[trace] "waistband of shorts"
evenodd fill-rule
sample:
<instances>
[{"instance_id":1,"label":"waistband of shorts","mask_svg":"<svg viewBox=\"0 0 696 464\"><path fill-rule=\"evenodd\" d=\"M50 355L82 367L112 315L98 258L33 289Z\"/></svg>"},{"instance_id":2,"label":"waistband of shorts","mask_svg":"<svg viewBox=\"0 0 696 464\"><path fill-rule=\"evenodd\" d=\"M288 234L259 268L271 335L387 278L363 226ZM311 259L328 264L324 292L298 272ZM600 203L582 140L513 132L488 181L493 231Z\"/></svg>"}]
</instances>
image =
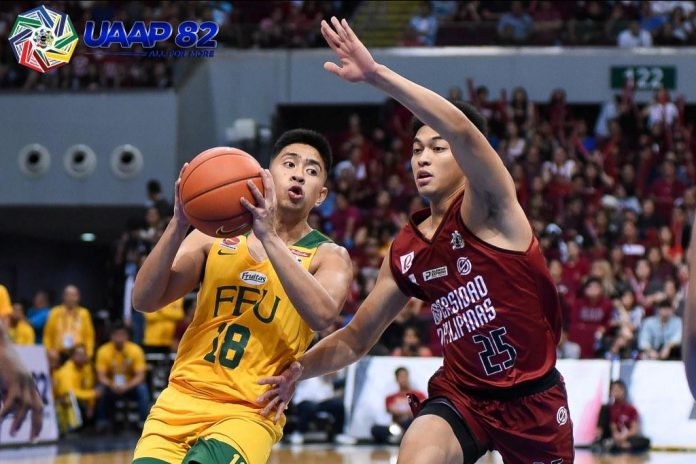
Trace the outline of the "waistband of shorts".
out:
<instances>
[{"instance_id":1,"label":"waistband of shorts","mask_svg":"<svg viewBox=\"0 0 696 464\"><path fill-rule=\"evenodd\" d=\"M556 385L560 384L561 380L560 372L556 368L552 368L548 373L537 379L521 383L512 387L486 390L475 390L461 389L462 392L476 399L489 400L509 400L527 396L542 392Z\"/></svg>"}]
</instances>

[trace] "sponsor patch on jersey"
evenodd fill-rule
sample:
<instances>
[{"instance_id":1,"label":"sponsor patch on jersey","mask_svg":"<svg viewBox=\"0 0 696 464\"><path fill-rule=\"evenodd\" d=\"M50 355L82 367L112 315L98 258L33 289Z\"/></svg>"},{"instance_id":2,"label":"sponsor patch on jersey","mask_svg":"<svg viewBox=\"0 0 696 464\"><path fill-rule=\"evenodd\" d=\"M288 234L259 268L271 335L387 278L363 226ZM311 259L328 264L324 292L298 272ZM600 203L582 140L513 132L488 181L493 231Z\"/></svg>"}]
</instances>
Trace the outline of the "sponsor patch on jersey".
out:
<instances>
[{"instance_id":1,"label":"sponsor patch on jersey","mask_svg":"<svg viewBox=\"0 0 696 464\"><path fill-rule=\"evenodd\" d=\"M448 274L448 270L446 266L443 266L438 268L427 270L423 274L423 278L425 282L435 279L447 276Z\"/></svg>"},{"instance_id":2,"label":"sponsor patch on jersey","mask_svg":"<svg viewBox=\"0 0 696 464\"><path fill-rule=\"evenodd\" d=\"M456 250L464 248L465 244L465 243L459 231L455 230L451 235L451 241L450 241L453 250Z\"/></svg>"},{"instance_id":3,"label":"sponsor patch on jersey","mask_svg":"<svg viewBox=\"0 0 696 464\"><path fill-rule=\"evenodd\" d=\"M411 267L413 263L415 253L416 252L412 251L406 255L402 255L400 258L401 269L403 274L406 274Z\"/></svg>"},{"instance_id":4,"label":"sponsor patch on jersey","mask_svg":"<svg viewBox=\"0 0 696 464\"><path fill-rule=\"evenodd\" d=\"M557 423L561 426L567 423L568 419L568 412L565 406L561 406L558 410L556 420L557 418Z\"/></svg>"},{"instance_id":5,"label":"sponsor patch on jersey","mask_svg":"<svg viewBox=\"0 0 696 464\"><path fill-rule=\"evenodd\" d=\"M471 260L467 257L460 257L457 261L457 268L458 272L462 275L467 275L471 272L472 268Z\"/></svg>"},{"instance_id":6,"label":"sponsor patch on jersey","mask_svg":"<svg viewBox=\"0 0 696 464\"><path fill-rule=\"evenodd\" d=\"M252 285L258 286L259 285L263 285L267 280L267 276L259 272L253 271L243 271L240 275L240 279L246 283Z\"/></svg>"},{"instance_id":7,"label":"sponsor patch on jersey","mask_svg":"<svg viewBox=\"0 0 696 464\"><path fill-rule=\"evenodd\" d=\"M307 252L306 252L292 248L290 248L291 253L297 256L301 257L306 258L311 256L311 253Z\"/></svg>"},{"instance_id":8,"label":"sponsor patch on jersey","mask_svg":"<svg viewBox=\"0 0 696 464\"><path fill-rule=\"evenodd\" d=\"M223 239L220 245L227 248L231 249L235 251L237 250L237 247L241 240L237 237L229 237L231 238L227 238Z\"/></svg>"}]
</instances>

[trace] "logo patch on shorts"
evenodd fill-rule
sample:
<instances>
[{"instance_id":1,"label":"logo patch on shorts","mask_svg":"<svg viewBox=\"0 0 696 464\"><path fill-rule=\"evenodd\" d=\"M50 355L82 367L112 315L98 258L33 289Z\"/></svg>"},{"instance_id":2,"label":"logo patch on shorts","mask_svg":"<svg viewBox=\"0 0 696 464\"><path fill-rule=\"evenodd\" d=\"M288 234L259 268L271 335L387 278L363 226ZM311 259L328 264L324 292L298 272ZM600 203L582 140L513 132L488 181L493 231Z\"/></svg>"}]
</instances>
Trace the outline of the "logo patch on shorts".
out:
<instances>
[{"instance_id":1,"label":"logo patch on shorts","mask_svg":"<svg viewBox=\"0 0 696 464\"><path fill-rule=\"evenodd\" d=\"M556 419L558 424L561 426L567 423L568 419L568 412L565 406L561 406L558 410Z\"/></svg>"}]
</instances>

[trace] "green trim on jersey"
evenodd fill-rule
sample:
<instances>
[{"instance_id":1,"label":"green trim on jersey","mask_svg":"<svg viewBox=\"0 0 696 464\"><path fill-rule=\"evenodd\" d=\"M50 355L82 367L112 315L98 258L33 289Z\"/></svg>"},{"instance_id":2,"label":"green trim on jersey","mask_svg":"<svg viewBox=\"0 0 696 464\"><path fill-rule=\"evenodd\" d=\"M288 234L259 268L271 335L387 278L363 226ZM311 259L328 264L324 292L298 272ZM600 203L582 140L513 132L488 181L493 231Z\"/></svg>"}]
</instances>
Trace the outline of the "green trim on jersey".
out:
<instances>
[{"instance_id":1,"label":"green trim on jersey","mask_svg":"<svg viewBox=\"0 0 696 464\"><path fill-rule=\"evenodd\" d=\"M309 249L313 249L318 247L324 243L333 243L333 240L327 236L316 230L313 230L310 232L293 245L291 246L301 247Z\"/></svg>"},{"instance_id":2,"label":"green trim on jersey","mask_svg":"<svg viewBox=\"0 0 696 464\"><path fill-rule=\"evenodd\" d=\"M247 464L246 460L241 452L228 444L216 439L209 439L201 438L191 448L183 459L182 464L191 464L195 463L202 464Z\"/></svg>"}]
</instances>

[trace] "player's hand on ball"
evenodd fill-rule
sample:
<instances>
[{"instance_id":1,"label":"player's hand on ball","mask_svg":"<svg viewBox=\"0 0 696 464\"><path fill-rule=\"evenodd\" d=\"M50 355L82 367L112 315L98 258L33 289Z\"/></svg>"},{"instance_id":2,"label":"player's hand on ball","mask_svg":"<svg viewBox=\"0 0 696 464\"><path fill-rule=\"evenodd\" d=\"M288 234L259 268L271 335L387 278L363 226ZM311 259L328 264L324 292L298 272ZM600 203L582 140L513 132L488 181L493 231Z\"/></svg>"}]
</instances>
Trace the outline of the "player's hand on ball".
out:
<instances>
[{"instance_id":1,"label":"player's hand on ball","mask_svg":"<svg viewBox=\"0 0 696 464\"><path fill-rule=\"evenodd\" d=\"M279 375L260 379L257 384L272 386L258 398L257 402L261 404L266 403L265 407L261 410L260 415L266 417L275 410L273 421L276 424L288 406L291 399L294 394L297 382L301 375L303 370L301 364L295 361Z\"/></svg>"},{"instance_id":2,"label":"player's hand on ball","mask_svg":"<svg viewBox=\"0 0 696 464\"><path fill-rule=\"evenodd\" d=\"M38 436L42 427L43 415L43 404L34 382L32 375L22 364L18 356L9 346L0 347L0 392L2 399L2 409L0 413L0 424L10 413L14 414L9 433L14 436L24 421L28 412L32 412L30 437L33 442Z\"/></svg>"},{"instance_id":3,"label":"player's hand on ball","mask_svg":"<svg viewBox=\"0 0 696 464\"><path fill-rule=\"evenodd\" d=\"M181 181L183 174L187 167L189 163L185 163L181 169L179 176L175 183L175 195L173 213L173 218L178 223L176 224L183 228L188 229L189 224L187 219L184 214L182 206L180 187Z\"/></svg>"},{"instance_id":4,"label":"player's hand on ball","mask_svg":"<svg viewBox=\"0 0 696 464\"><path fill-rule=\"evenodd\" d=\"M376 72L378 64L375 61L368 50L352 30L345 19L339 21L335 16L330 19L333 27L323 20L321 24L321 32L329 45L333 49L340 61L340 66L332 62L326 62L323 68L350 82L360 82L369 80L372 75Z\"/></svg>"},{"instance_id":5,"label":"player's hand on ball","mask_svg":"<svg viewBox=\"0 0 696 464\"><path fill-rule=\"evenodd\" d=\"M272 176L269 170L265 169L260 172L264 188L264 194L261 193L252 180L248 180L247 184L256 202L257 206L255 206L244 197L240 199L241 204L252 214L253 218L252 228L256 236L261 240L275 233L275 223L276 197L274 184Z\"/></svg>"}]
</instances>

